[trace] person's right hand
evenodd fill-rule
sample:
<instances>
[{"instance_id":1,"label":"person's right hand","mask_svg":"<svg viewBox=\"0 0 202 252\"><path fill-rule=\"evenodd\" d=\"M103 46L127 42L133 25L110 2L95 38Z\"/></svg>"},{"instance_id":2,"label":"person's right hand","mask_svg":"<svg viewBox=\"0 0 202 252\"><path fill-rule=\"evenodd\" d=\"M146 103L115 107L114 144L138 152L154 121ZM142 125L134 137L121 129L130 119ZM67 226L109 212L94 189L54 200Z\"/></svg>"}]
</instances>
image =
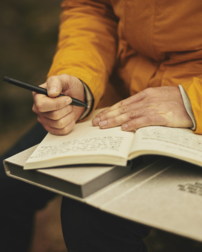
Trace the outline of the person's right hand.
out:
<instances>
[{"instance_id":1,"label":"person's right hand","mask_svg":"<svg viewBox=\"0 0 202 252\"><path fill-rule=\"evenodd\" d=\"M46 88L48 93L48 97L42 94L38 94L34 92L33 93L34 104L32 109L35 114L36 112L38 121L42 124L45 129L49 132L56 135L64 135L69 133L73 128L76 122L80 117L84 111L85 108L71 105L69 104L72 102L71 97L84 101L85 99L84 89L83 85L79 79L73 76L65 74L60 75L51 77L43 84L39 86ZM61 92L66 96L57 97Z\"/></svg>"}]
</instances>

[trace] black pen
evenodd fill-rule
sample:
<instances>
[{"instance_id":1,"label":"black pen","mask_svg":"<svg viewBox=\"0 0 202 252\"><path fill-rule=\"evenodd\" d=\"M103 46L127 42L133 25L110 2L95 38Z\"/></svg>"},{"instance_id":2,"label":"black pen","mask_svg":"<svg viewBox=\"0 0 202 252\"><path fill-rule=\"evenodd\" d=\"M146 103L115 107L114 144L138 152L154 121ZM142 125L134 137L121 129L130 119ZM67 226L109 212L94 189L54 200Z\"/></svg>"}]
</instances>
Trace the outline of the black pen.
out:
<instances>
[{"instance_id":1,"label":"black pen","mask_svg":"<svg viewBox=\"0 0 202 252\"><path fill-rule=\"evenodd\" d=\"M37 93L43 94L48 96L47 91L47 89L31 84L20 81L6 76L4 76L3 80L7 82L15 85L26 89L29 90L33 91ZM87 107L87 104L77 99L71 97L72 100L71 105L73 105L81 107ZM57 97L62 96L66 96L63 94L61 94Z\"/></svg>"}]
</instances>

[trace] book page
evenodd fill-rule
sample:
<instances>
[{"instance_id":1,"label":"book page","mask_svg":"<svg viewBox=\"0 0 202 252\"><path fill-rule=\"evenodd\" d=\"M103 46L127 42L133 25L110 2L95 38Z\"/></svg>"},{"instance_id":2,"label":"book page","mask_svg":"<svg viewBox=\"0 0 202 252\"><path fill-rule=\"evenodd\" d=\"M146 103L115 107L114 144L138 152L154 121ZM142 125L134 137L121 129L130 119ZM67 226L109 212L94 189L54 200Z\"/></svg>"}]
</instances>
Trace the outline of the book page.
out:
<instances>
[{"instance_id":1,"label":"book page","mask_svg":"<svg viewBox=\"0 0 202 252\"><path fill-rule=\"evenodd\" d=\"M88 158L93 156L98 157L99 155L108 156L115 156L127 159L128 154L132 143L132 138L134 137L134 133L130 132L126 132L122 131L120 127L102 130L98 127L93 127L91 121L87 121L76 125L70 134L63 136L59 136L53 135L49 133L47 135L27 161L26 164L48 160L52 160L56 158L67 157L73 157L78 158L87 156ZM75 160L74 164L75 163L80 160Z\"/></svg>"},{"instance_id":2,"label":"book page","mask_svg":"<svg viewBox=\"0 0 202 252\"><path fill-rule=\"evenodd\" d=\"M140 129L136 131L134 142L131 148L131 156L133 156L135 152L143 152L149 154L163 154L174 157L189 161L197 164L202 165L202 136L200 135L194 134L191 130L187 129L179 128L173 128L158 126L151 126L145 127Z\"/></svg>"}]
</instances>

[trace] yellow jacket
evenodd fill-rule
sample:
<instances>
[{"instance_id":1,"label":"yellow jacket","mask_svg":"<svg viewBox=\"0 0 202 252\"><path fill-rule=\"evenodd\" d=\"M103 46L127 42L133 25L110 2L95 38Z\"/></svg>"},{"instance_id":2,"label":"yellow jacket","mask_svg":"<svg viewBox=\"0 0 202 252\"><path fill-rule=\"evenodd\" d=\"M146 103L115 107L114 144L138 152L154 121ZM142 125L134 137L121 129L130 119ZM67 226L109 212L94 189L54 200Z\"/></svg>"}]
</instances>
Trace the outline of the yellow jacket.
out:
<instances>
[{"instance_id":1,"label":"yellow jacket","mask_svg":"<svg viewBox=\"0 0 202 252\"><path fill-rule=\"evenodd\" d=\"M134 94L148 87L167 86L176 86L180 84L183 86L190 100L196 121L196 133L202 134L202 121L200 118L202 111L202 1L180 0L104 0L97 1L89 0L75 0L69 1L67 0L62 3L63 11L61 15L61 20L58 47L48 76L56 75L66 73L77 77L84 81L89 87L94 97L95 102L93 107L97 107L98 103L101 99L104 93L106 94L101 102L105 106ZM110 79L111 86L108 84Z\"/></svg>"}]
</instances>

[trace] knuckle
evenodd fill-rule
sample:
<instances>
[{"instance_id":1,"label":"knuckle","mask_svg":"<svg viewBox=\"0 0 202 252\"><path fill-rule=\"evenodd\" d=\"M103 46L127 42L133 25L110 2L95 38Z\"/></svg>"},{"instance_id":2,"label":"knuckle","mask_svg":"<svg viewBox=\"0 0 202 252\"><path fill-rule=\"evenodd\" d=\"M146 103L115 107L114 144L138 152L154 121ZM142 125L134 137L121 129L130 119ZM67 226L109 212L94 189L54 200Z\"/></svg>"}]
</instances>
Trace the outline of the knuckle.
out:
<instances>
[{"instance_id":1,"label":"knuckle","mask_svg":"<svg viewBox=\"0 0 202 252\"><path fill-rule=\"evenodd\" d=\"M68 134L68 130L64 129L63 129L59 131L59 135L67 135Z\"/></svg>"},{"instance_id":2,"label":"knuckle","mask_svg":"<svg viewBox=\"0 0 202 252\"><path fill-rule=\"evenodd\" d=\"M67 135L71 130L67 127L65 127L65 128L61 130L61 134L63 135Z\"/></svg>"},{"instance_id":3,"label":"knuckle","mask_svg":"<svg viewBox=\"0 0 202 252\"><path fill-rule=\"evenodd\" d=\"M120 113L123 114L127 112L128 111L128 107L126 106L121 106L119 110Z\"/></svg>"},{"instance_id":4,"label":"knuckle","mask_svg":"<svg viewBox=\"0 0 202 252\"><path fill-rule=\"evenodd\" d=\"M136 117L137 117L137 112L134 110L132 110L128 112L128 116L131 120L132 119Z\"/></svg>"},{"instance_id":5,"label":"knuckle","mask_svg":"<svg viewBox=\"0 0 202 252\"><path fill-rule=\"evenodd\" d=\"M47 114L47 115L50 119L55 120L59 120L60 119L60 115L59 115L58 111L53 111Z\"/></svg>"},{"instance_id":6,"label":"knuckle","mask_svg":"<svg viewBox=\"0 0 202 252\"><path fill-rule=\"evenodd\" d=\"M75 124L75 122L72 122L71 125L69 125L62 129L61 132L63 135L67 135L73 128Z\"/></svg>"},{"instance_id":7,"label":"knuckle","mask_svg":"<svg viewBox=\"0 0 202 252\"><path fill-rule=\"evenodd\" d=\"M57 126L60 130L61 129L65 128L66 125L64 119L61 119L57 121Z\"/></svg>"},{"instance_id":8,"label":"knuckle","mask_svg":"<svg viewBox=\"0 0 202 252\"><path fill-rule=\"evenodd\" d=\"M120 108L124 106L124 100L122 100L121 102L120 100L118 107Z\"/></svg>"}]
</instances>

